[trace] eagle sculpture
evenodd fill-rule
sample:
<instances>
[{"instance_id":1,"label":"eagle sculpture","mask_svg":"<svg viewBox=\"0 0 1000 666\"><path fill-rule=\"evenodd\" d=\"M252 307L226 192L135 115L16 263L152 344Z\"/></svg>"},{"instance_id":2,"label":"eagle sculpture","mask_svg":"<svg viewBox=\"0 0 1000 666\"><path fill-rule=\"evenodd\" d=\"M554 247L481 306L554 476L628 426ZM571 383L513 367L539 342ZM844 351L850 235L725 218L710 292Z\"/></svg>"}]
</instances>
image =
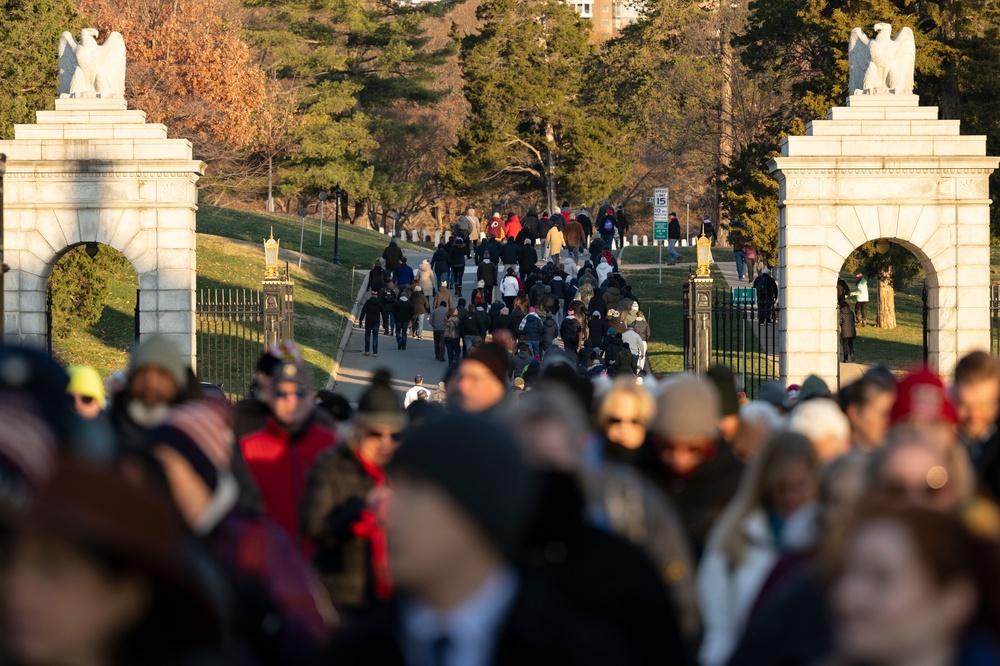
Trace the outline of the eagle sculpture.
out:
<instances>
[{"instance_id":1,"label":"eagle sculpture","mask_svg":"<svg viewBox=\"0 0 1000 666\"><path fill-rule=\"evenodd\" d=\"M849 87L849 95L870 94L912 94L914 85L915 44L913 31L908 27L901 28L895 38L891 38L892 28L890 24L879 23L874 26L876 36L870 39L861 28L854 28L851 32L848 51L850 80Z\"/></svg>"},{"instance_id":2,"label":"eagle sculpture","mask_svg":"<svg viewBox=\"0 0 1000 666\"><path fill-rule=\"evenodd\" d=\"M82 97L119 98L124 97L125 81L126 50L122 34L113 31L101 46L97 42L98 30L91 28L81 30L81 39L79 44L70 32L63 32L60 38L59 49L59 97Z\"/></svg>"}]
</instances>

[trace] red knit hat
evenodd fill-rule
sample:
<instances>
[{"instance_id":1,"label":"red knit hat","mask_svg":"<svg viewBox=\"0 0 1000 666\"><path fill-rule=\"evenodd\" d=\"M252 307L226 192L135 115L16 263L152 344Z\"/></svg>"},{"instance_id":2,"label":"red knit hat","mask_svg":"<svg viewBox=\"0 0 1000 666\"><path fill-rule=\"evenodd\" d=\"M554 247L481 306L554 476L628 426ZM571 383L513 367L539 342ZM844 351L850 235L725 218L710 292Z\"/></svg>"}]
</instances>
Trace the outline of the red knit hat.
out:
<instances>
[{"instance_id":1,"label":"red knit hat","mask_svg":"<svg viewBox=\"0 0 1000 666\"><path fill-rule=\"evenodd\" d=\"M957 416L955 408L940 378L927 368L909 374L897 384L897 397L891 413L891 419L894 424L904 419L913 418L925 421L945 421L952 424L957 423Z\"/></svg>"}]
</instances>

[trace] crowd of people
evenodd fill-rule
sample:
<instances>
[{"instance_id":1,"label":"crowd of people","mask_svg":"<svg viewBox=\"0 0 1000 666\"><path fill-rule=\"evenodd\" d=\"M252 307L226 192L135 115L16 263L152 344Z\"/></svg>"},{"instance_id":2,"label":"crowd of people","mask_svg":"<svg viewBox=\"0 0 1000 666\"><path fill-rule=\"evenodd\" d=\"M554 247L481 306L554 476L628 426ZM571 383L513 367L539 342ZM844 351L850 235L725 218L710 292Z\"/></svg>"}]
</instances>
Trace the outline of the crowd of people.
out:
<instances>
[{"instance_id":1,"label":"crowd of people","mask_svg":"<svg viewBox=\"0 0 1000 666\"><path fill-rule=\"evenodd\" d=\"M434 357L452 373L474 347L504 331L518 342L510 373L527 382L537 374L543 358L551 352L566 355L590 375L646 374L650 328L637 296L620 272L611 244L626 235L629 227L624 211L607 203L598 209L596 226L587 210L572 211L566 204L551 215L530 210L522 221L517 214L494 214L484 230L472 207L454 223L452 235L438 246L431 257L412 270L394 238L367 277L368 296L360 308L358 326L364 329L364 355L379 355L379 333L396 337L397 351L406 350L409 337L421 337L428 326L434 337ZM464 292L466 266L475 271L476 287Z\"/></svg>"},{"instance_id":2,"label":"crowd of people","mask_svg":"<svg viewBox=\"0 0 1000 666\"><path fill-rule=\"evenodd\" d=\"M433 291L430 325L442 309L451 357L438 386L417 378L403 397L393 389L391 372L380 368L356 403L316 387L312 370L291 341L269 348L258 360L252 392L233 406L219 387L201 382L171 337L147 334L131 354L128 372L105 382L91 367L62 367L40 351L0 346L0 611L0 662L27 666L126 666L155 664L404 664L414 666L594 664L675 664L709 666L975 666L1000 664L1000 361L984 351L962 357L947 383L926 368L900 376L878 366L835 392L815 375L794 386L766 381L749 401L728 366L713 366L705 376L644 374L623 355L605 368L606 346L637 330L609 303L638 302L595 237L588 248L599 264L564 256L573 222L561 216L544 267L493 259L491 239L455 240L441 249L504 275L498 293L487 295L485 280L467 295L486 328L455 335L450 289L431 262L412 271L395 243L371 274L373 296L361 311L369 343L389 326L401 351L418 317L413 304ZM559 320L558 333L543 346L536 322ZM388 288L395 299L387 317L381 295ZM498 301L502 326L491 320Z\"/></svg>"},{"instance_id":3,"label":"crowd of people","mask_svg":"<svg viewBox=\"0 0 1000 666\"><path fill-rule=\"evenodd\" d=\"M437 391L417 383L402 400L381 370L355 406L336 393L314 391L314 378L293 344L284 343L261 356L253 394L232 407L217 387L200 383L171 339L148 335L134 351L128 374L110 393L92 368L62 368L40 352L0 347L0 535L0 604L5 662L27 665L118 664L615 664L961 666L1000 663L1000 509L1000 363L982 351L963 357L948 385L927 369L899 377L878 366L834 394L817 376L787 388L772 380L761 387L759 400L746 401L730 369L715 365L706 376L591 376L567 354L548 354L519 392L510 368L523 349L506 328L473 347Z\"/></svg>"}]
</instances>

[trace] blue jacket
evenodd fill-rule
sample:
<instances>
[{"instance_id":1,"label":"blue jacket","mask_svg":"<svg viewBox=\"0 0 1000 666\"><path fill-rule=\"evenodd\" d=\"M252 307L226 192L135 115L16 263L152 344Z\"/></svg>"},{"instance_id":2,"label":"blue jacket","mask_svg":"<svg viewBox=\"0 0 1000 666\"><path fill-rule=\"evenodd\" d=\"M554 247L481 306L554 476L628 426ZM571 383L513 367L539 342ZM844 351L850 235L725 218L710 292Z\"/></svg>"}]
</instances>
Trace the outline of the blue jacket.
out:
<instances>
[{"instance_id":1,"label":"blue jacket","mask_svg":"<svg viewBox=\"0 0 1000 666\"><path fill-rule=\"evenodd\" d=\"M405 285L409 285L413 282L414 273L413 269L409 266L405 264L400 264L396 271L396 284L399 288Z\"/></svg>"}]
</instances>

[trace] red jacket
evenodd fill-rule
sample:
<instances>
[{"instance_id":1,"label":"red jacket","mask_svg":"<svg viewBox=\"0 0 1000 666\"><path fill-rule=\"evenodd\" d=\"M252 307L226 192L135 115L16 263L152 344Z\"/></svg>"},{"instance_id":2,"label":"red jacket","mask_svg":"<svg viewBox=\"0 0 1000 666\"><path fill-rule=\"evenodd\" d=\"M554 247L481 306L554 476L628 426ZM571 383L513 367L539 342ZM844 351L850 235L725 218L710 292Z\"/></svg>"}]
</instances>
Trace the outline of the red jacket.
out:
<instances>
[{"instance_id":1,"label":"red jacket","mask_svg":"<svg viewBox=\"0 0 1000 666\"><path fill-rule=\"evenodd\" d=\"M311 543L301 535L299 528L298 509L306 487L306 478L318 454L335 445L337 440L336 432L311 422L301 433L294 437L270 416L264 429L245 435L240 442L242 454L260 490L266 513L273 521L286 530L296 544L300 546L307 556L311 556L313 548Z\"/></svg>"}]
</instances>

